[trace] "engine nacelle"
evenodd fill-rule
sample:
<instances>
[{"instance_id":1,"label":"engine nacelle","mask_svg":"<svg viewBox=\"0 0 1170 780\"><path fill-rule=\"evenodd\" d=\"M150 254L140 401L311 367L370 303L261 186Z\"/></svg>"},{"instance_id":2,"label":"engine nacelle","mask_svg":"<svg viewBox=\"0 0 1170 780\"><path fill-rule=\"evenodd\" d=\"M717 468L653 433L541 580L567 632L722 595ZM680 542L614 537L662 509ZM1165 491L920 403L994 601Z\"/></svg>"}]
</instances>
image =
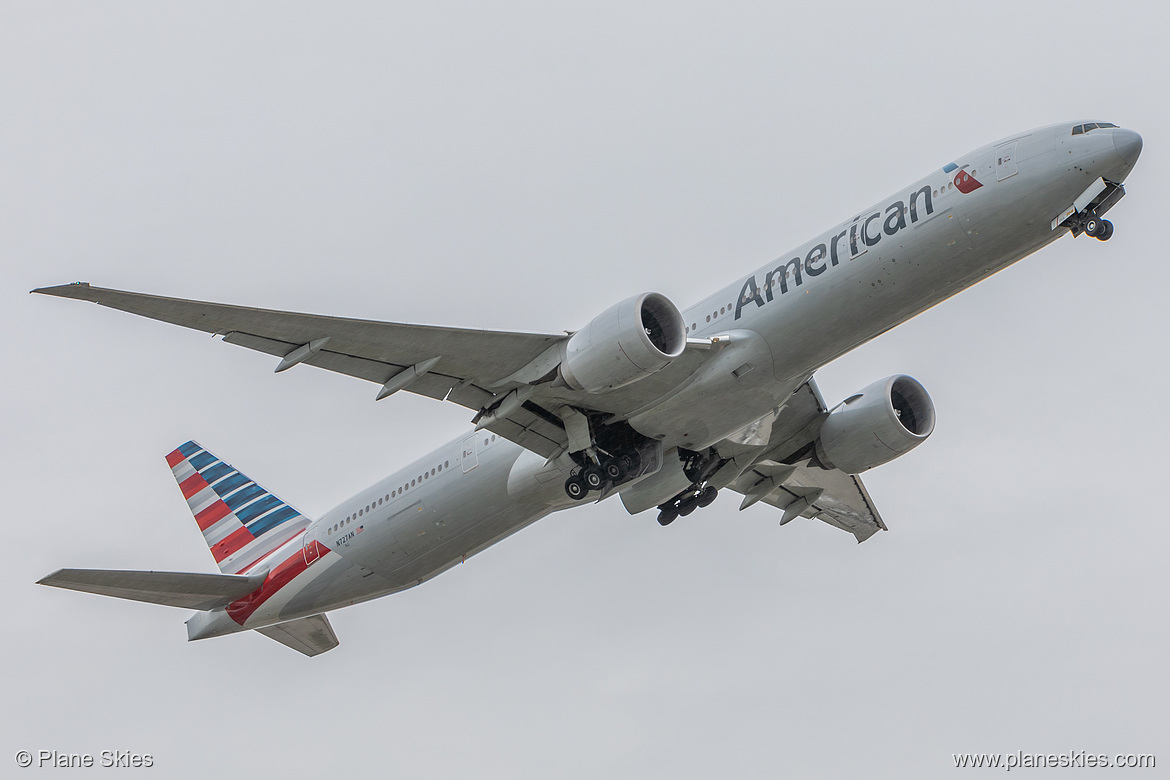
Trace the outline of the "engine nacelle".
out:
<instances>
[{"instance_id":1,"label":"engine nacelle","mask_svg":"<svg viewBox=\"0 0 1170 780\"><path fill-rule=\"evenodd\" d=\"M683 318L672 302L660 293L645 293L624 301L603 312L568 340L560 369L563 380L571 388L591 393L602 393L630 384L663 368L683 353L686 343L686 333Z\"/></svg>"},{"instance_id":2,"label":"engine nacelle","mask_svg":"<svg viewBox=\"0 0 1170 780\"><path fill-rule=\"evenodd\" d=\"M832 410L822 426L816 449L817 455L823 464L850 474L857 474L891 461L922 443L932 433L935 423L935 412L933 403L926 390L917 380L905 375L895 375L873 383Z\"/></svg>"}]
</instances>

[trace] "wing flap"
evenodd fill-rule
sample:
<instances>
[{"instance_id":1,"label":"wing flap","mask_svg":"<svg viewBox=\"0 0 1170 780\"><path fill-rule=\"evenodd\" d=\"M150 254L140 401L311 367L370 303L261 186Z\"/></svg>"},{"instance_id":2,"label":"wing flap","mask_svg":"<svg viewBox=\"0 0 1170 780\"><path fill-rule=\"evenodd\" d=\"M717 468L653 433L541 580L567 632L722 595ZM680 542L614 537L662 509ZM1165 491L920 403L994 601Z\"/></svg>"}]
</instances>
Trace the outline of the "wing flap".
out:
<instances>
[{"instance_id":1,"label":"wing flap","mask_svg":"<svg viewBox=\"0 0 1170 780\"><path fill-rule=\"evenodd\" d=\"M251 576L216 574L172 572L77 569L61 569L37 581L42 585L150 603L207 611L223 606L255 590L263 581L265 573Z\"/></svg>"},{"instance_id":2,"label":"wing flap","mask_svg":"<svg viewBox=\"0 0 1170 780\"><path fill-rule=\"evenodd\" d=\"M523 447L546 457L551 457L564 449L568 442L564 429L552 424L525 408L521 408L501 419L486 425L486 429L518 444Z\"/></svg>"},{"instance_id":3,"label":"wing flap","mask_svg":"<svg viewBox=\"0 0 1170 780\"><path fill-rule=\"evenodd\" d=\"M859 477L845 474L839 471L799 465L793 475L764 498L763 502L782 510L787 509L793 502L814 491L822 491L807 509L801 512L802 516L815 518L854 535L861 543L880 530L885 530L885 525L869 497ZM733 486L734 490L746 494L754 480L750 472Z\"/></svg>"},{"instance_id":4,"label":"wing flap","mask_svg":"<svg viewBox=\"0 0 1170 780\"><path fill-rule=\"evenodd\" d=\"M260 633L305 655L311 657L328 651L338 646L339 642L326 615L322 614L298 619L268 627L256 629Z\"/></svg>"},{"instance_id":5,"label":"wing flap","mask_svg":"<svg viewBox=\"0 0 1170 780\"><path fill-rule=\"evenodd\" d=\"M853 534L860 543L886 527L860 478L837 470L828 470L809 465L807 457L800 461L797 455L815 441L828 408L815 382L810 378L789 399L772 422L766 443L758 440L759 431L752 428L752 436L734 437L716 446L720 454L738 461L749 460L755 465L762 462L795 464L795 469L778 487L764 481L770 476L765 471L748 468L729 487L739 493L758 498L763 490L773 487L760 500L784 511L806 496L816 496L799 514L803 517L814 517L830 525Z\"/></svg>"}]
</instances>

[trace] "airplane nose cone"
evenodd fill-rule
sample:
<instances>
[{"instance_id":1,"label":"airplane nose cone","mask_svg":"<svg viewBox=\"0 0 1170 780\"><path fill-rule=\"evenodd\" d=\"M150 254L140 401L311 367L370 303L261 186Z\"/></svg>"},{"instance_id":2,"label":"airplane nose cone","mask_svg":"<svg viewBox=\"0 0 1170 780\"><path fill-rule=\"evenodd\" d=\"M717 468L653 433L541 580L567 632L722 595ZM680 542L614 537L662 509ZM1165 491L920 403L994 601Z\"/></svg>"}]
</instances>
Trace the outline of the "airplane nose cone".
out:
<instances>
[{"instance_id":1,"label":"airplane nose cone","mask_svg":"<svg viewBox=\"0 0 1170 780\"><path fill-rule=\"evenodd\" d=\"M1118 128L1113 130L1113 141L1116 152L1128 167L1132 167L1136 162L1142 150L1143 142L1139 134L1131 130Z\"/></svg>"}]
</instances>

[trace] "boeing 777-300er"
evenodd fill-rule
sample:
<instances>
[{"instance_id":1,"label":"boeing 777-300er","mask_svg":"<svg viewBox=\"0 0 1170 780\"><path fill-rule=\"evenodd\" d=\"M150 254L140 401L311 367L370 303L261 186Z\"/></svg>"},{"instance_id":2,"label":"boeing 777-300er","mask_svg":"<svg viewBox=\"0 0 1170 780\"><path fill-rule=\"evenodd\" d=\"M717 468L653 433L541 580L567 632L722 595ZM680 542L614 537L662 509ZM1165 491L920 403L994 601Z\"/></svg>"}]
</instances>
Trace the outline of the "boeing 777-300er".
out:
<instances>
[{"instance_id":1,"label":"boeing 777-300er","mask_svg":"<svg viewBox=\"0 0 1170 780\"><path fill-rule=\"evenodd\" d=\"M378 400L404 390L473 409L474 430L355 495L313 521L192 440L165 457L217 564L220 574L64 569L43 578L41 584L198 610L186 623L191 641L253 629L309 656L337 646L326 612L416 586L546 515L585 500L617 494L631 515L655 508L662 526L707 505L724 489L743 495L741 509L762 501L776 508L782 525L800 517L818 519L864 540L886 527L858 475L919 446L933 431L936 409L922 384L907 375L889 376L828 407L812 378L818 368L1066 234L1109 240L1114 227L1101 217L1118 202L1143 145L1139 134L1104 121L1057 124L1020 134L965 154L681 312L662 294L646 293L627 298L568 335L543 335L391 323L265 310L104 289L81 283L38 289L37 293L78 299L221 336L223 341L276 356L278 372L303 363L374 382Z\"/></svg>"}]
</instances>

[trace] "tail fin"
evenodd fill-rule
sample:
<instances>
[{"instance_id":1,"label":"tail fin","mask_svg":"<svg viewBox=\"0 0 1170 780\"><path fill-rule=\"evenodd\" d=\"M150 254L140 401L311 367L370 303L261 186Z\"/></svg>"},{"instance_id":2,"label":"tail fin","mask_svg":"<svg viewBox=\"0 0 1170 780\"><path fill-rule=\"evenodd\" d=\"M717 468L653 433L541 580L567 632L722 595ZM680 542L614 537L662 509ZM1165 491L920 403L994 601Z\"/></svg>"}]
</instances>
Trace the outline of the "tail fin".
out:
<instances>
[{"instance_id":1,"label":"tail fin","mask_svg":"<svg viewBox=\"0 0 1170 780\"><path fill-rule=\"evenodd\" d=\"M201 531L221 571L227 574L238 574L246 571L258 561L302 531L310 522L308 518L193 441L189 441L172 452L166 458Z\"/></svg>"}]
</instances>

